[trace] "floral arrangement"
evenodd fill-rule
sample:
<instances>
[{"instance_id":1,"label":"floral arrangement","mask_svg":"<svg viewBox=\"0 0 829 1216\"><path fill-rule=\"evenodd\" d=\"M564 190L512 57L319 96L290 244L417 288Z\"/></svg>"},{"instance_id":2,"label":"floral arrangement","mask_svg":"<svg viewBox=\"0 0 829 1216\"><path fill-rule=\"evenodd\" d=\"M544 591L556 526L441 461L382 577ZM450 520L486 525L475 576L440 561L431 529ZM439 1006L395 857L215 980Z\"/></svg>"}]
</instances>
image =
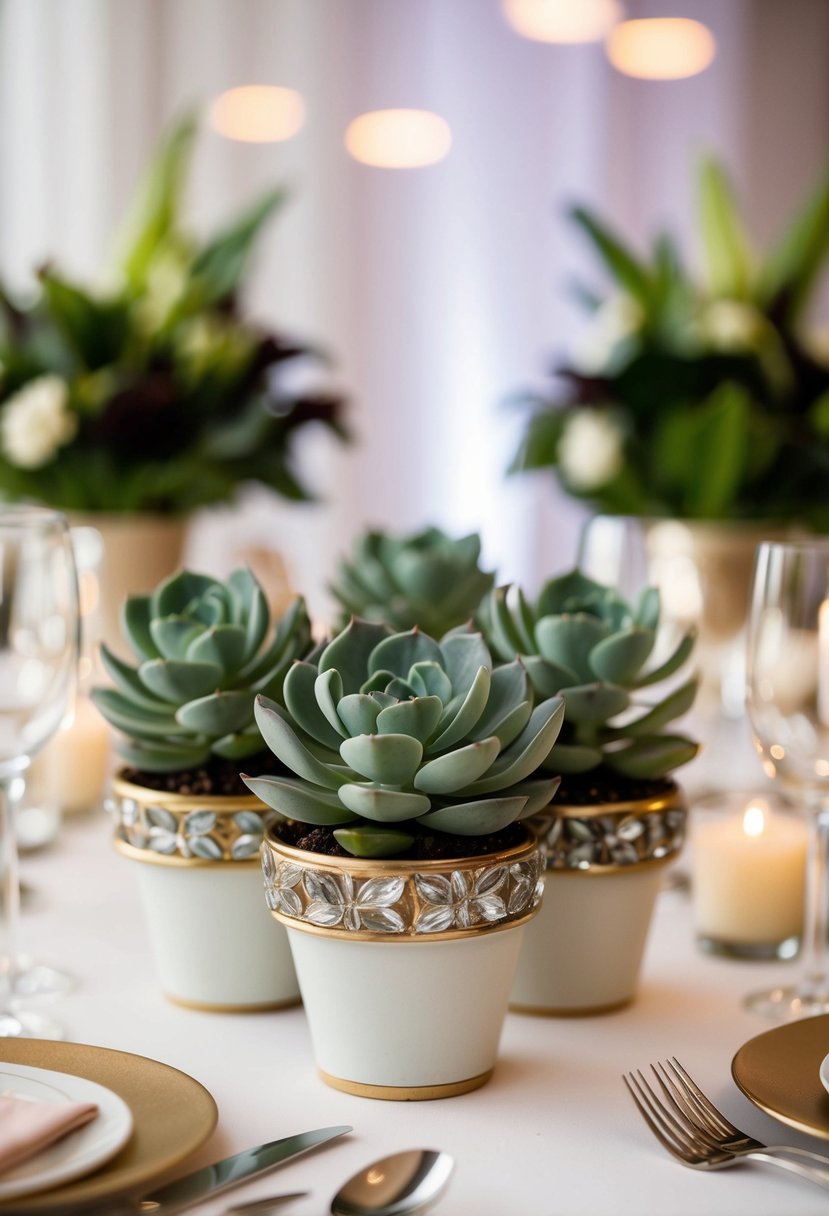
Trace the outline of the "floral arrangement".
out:
<instances>
[{"instance_id":1,"label":"floral arrangement","mask_svg":"<svg viewBox=\"0 0 829 1216\"><path fill-rule=\"evenodd\" d=\"M613 281L613 292L606 299L582 292L595 314L589 342L580 359L559 369L559 391L525 397L532 410L512 470L555 468L565 491L607 513L721 520L758 519L805 522L822 531L829 530L829 341L810 331L809 310L829 256L829 177L825 180L769 254L760 259L753 251L724 171L709 158L702 163L699 179L701 232L708 273L700 280L688 274L670 237L660 236L647 259L640 257L588 211L577 207L572 217L592 243Z\"/></svg>"},{"instance_id":2,"label":"floral arrangement","mask_svg":"<svg viewBox=\"0 0 829 1216\"><path fill-rule=\"evenodd\" d=\"M285 191L274 188L225 229L205 242L197 241L181 224L182 197L197 126L189 116L168 133L156 154L124 226L119 259L106 289L88 289L71 282L49 264L38 272L39 292L33 305L22 309L0 290L0 496L8 500L31 499L67 509L180 513L231 499L242 482L258 482L293 500L309 497L292 463L293 438L298 430L317 421L344 438L340 400L328 394L294 394L281 382L284 365L318 353L242 319L237 297L256 238L285 200Z\"/></svg>"}]
</instances>

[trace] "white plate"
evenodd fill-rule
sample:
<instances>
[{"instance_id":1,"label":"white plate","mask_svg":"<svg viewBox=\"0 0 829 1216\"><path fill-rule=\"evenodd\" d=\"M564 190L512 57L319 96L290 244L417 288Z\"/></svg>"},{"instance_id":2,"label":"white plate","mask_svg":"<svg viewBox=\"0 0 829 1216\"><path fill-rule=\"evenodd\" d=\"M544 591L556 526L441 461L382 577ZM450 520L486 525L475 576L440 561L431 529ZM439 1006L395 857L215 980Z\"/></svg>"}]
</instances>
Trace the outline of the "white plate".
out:
<instances>
[{"instance_id":1,"label":"white plate","mask_svg":"<svg viewBox=\"0 0 829 1216\"><path fill-rule=\"evenodd\" d=\"M118 1095L101 1085L78 1076L22 1065L0 1063L0 1094L50 1103L91 1102L98 1104L99 1112L96 1118L20 1165L0 1175L0 1201L45 1190L89 1173L109 1160L126 1144L132 1132L133 1120L129 1106Z\"/></svg>"},{"instance_id":2,"label":"white plate","mask_svg":"<svg viewBox=\"0 0 829 1216\"><path fill-rule=\"evenodd\" d=\"M823 1058L819 1072L820 1079L825 1089L829 1092L829 1054Z\"/></svg>"}]
</instances>

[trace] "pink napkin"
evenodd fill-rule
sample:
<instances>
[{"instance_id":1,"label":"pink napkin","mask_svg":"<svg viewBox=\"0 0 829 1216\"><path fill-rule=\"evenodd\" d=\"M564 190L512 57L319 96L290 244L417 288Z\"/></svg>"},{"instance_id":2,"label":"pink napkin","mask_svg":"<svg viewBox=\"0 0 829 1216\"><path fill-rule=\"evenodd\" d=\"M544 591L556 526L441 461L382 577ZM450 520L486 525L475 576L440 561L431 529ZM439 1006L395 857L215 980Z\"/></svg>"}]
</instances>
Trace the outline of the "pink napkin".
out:
<instances>
[{"instance_id":1,"label":"pink napkin","mask_svg":"<svg viewBox=\"0 0 829 1216\"><path fill-rule=\"evenodd\" d=\"M97 1116L99 1107L93 1103L47 1103L8 1096L0 1095L0 1173L9 1170L71 1132L85 1125Z\"/></svg>"}]
</instances>

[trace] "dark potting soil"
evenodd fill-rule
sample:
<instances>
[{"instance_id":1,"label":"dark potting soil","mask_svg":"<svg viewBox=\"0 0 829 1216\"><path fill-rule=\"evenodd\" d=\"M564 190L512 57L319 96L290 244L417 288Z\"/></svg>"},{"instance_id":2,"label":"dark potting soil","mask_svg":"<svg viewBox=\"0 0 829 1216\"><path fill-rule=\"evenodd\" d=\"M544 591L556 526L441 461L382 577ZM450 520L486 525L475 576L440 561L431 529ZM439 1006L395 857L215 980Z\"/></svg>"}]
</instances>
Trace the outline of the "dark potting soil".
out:
<instances>
[{"instance_id":1,"label":"dark potting soil","mask_svg":"<svg viewBox=\"0 0 829 1216\"><path fill-rule=\"evenodd\" d=\"M519 824L513 824L495 834L475 837L425 833L417 836L410 850L400 856L401 860L429 861L491 854L519 845L526 839L526 829ZM351 856L338 843L334 837L333 828L324 826L312 826L291 821L286 821L278 826L278 836L284 843L305 851L340 857Z\"/></svg>"},{"instance_id":2,"label":"dark potting soil","mask_svg":"<svg viewBox=\"0 0 829 1216\"><path fill-rule=\"evenodd\" d=\"M626 778L604 768L598 768L587 773L565 775L554 797L552 806L584 806L604 803L625 802L669 795L676 789L675 782L669 778L641 779Z\"/></svg>"},{"instance_id":3,"label":"dark potting soil","mask_svg":"<svg viewBox=\"0 0 829 1216\"><path fill-rule=\"evenodd\" d=\"M166 793L200 797L212 795L225 796L250 796L251 792L239 777L240 766L247 775L257 776L276 772L280 766L271 753L266 750L243 761L232 761L213 756L204 766L184 771L169 773L157 773L144 771L134 768L124 768L123 778L129 782Z\"/></svg>"}]
</instances>

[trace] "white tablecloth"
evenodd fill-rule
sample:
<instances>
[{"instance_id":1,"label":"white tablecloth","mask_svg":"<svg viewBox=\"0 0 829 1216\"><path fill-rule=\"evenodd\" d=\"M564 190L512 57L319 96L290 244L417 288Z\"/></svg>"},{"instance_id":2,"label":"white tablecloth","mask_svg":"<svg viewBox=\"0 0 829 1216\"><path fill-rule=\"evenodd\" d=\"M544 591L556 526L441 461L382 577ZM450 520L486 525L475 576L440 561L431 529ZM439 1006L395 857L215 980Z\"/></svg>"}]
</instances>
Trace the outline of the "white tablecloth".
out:
<instances>
[{"instance_id":1,"label":"white tablecloth","mask_svg":"<svg viewBox=\"0 0 829 1216\"><path fill-rule=\"evenodd\" d=\"M564 1020L508 1015L499 1063L491 1083L473 1094L431 1103L395 1103L358 1099L329 1089L316 1077L303 1010L228 1016L188 1011L166 1002L156 984L131 864L111 851L109 820L102 814L67 820L53 847L23 859L23 879L34 893L24 914L23 944L38 956L70 969L80 980L76 990L51 1006L72 1040L137 1053L172 1065L199 1080L214 1095L221 1116L217 1130L190 1163L193 1168L260 1142L323 1125L353 1123L354 1135L232 1193L246 1200L284 1190L309 1190L310 1196L284 1209L291 1216L322 1216L339 1183L372 1158L410 1147L439 1147L455 1155L456 1173L439 1211L462 1216L562 1216L659 1213L770 1216L828 1211L829 1193L759 1164L711 1175L688 1170L671 1159L648 1132L620 1080L622 1072L674 1053L736 1124L759 1138L829 1149L782 1126L753 1107L730 1080L730 1063L737 1048L769 1025L740 1007L744 992L789 976L793 965L736 964L700 955L693 944L688 896L674 889L660 895L638 1000L627 1010L599 1018ZM204 1216L225 1211L229 1198L201 1205Z\"/></svg>"}]
</instances>

